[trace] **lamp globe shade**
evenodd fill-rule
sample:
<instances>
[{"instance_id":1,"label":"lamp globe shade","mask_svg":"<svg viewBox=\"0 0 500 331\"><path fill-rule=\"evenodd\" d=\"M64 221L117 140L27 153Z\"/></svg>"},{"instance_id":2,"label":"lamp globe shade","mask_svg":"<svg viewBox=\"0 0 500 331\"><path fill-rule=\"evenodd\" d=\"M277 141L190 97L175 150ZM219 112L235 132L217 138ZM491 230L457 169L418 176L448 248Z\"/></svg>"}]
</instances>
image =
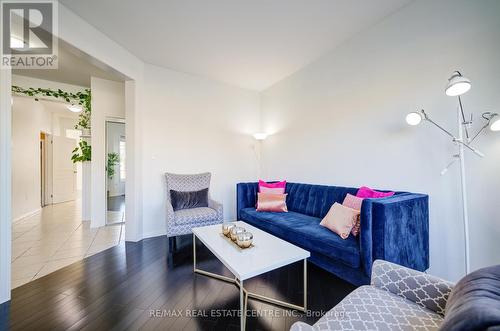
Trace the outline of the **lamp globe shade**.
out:
<instances>
[{"instance_id":1,"label":"lamp globe shade","mask_svg":"<svg viewBox=\"0 0 500 331\"><path fill-rule=\"evenodd\" d=\"M415 126L420 124L422 120L422 116L420 113L416 112L411 112L413 113L409 113L406 117L406 123L412 126Z\"/></svg>"},{"instance_id":2,"label":"lamp globe shade","mask_svg":"<svg viewBox=\"0 0 500 331\"><path fill-rule=\"evenodd\" d=\"M470 90L471 86L471 82L468 78L464 77L457 71L455 71L449 79L447 86L445 90L446 95L451 96L459 96L465 93Z\"/></svg>"},{"instance_id":3,"label":"lamp globe shade","mask_svg":"<svg viewBox=\"0 0 500 331\"><path fill-rule=\"evenodd\" d=\"M500 118L496 118L490 125L490 130L493 131L500 131Z\"/></svg>"},{"instance_id":4,"label":"lamp globe shade","mask_svg":"<svg viewBox=\"0 0 500 331\"><path fill-rule=\"evenodd\" d=\"M71 104L66 106L68 110L74 113L78 113L82 111L83 109L81 105L77 105Z\"/></svg>"},{"instance_id":5,"label":"lamp globe shade","mask_svg":"<svg viewBox=\"0 0 500 331\"><path fill-rule=\"evenodd\" d=\"M258 133L254 133L253 135L254 139L259 140L261 141L266 139L269 136L267 135L269 134L260 132Z\"/></svg>"}]
</instances>

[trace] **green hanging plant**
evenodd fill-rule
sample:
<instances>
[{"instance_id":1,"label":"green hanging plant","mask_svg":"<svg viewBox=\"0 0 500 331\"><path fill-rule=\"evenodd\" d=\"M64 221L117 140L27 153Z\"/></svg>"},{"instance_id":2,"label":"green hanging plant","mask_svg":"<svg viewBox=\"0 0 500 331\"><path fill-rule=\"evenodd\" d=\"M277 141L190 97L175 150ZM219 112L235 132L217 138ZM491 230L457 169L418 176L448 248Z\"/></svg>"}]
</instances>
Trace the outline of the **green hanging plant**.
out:
<instances>
[{"instance_id":1,"label":"green hanging plant","mask_svg":"<svg viewBox=\"0 0 500 331\"><path fill-rule=\"evenodd\" d=\"M34 97L35 101L39 101L39 97L52 97L63 100L68 103L72 103L76 104L81 105L83 109L79 116L79 120L77 126L76 124L75 129L90 129L91 103L91 89L86 89L82 92L80 91L75 93L69 92L64 91L60 89L55 90L47 88L28 88L26 89L18 86L12 85L12 93L19 95L23 95L27 96Z\"/></svg>"},{"instance_id":2,"label":"green hanging plant","mask_svg":"<svg viewBox=\"0 0 500 331\"><path fill-rule=\"evenodd\" d=\"M82 130L91 130L91 89L86 89L82 92L73 93L64 91L60 89L55 90L47 88L26 88L28 89L13 85L11 90L13 94L34 97L34 101L39 101L39 97L51 97L64 100L65 102L70 103L77 104L82 106L82 111L79 115L78 122L75 126L75 129ZM75 162L91 161L91 146L86 141L81 140L78 147L73 151L72 160Z\"/></svg>"},{"instance_id":3,"label":"green hanging plant","mask_svg":"<svg viewBox=\"0 0 500 331\"><path fill-rule=\"evenodd\" d=\"M119 162L119 154L117 153L108 153L107 165L106 169L107 173L109 179L113 179L113 178L115 174L115 167Z\"/></svg>"},{"instance_id":4,"label":"green hanging plant","mask_svg":"<svg viewBox=\"0 0 500 331\"><path fill-rule=\"evenodd\" d=\"M86 141L82 140L81 139L77 147L72 151L73 156L72 154L71 160L75 163L80 162L91 161L91 147Z\"/></svg>"}]
</instances>

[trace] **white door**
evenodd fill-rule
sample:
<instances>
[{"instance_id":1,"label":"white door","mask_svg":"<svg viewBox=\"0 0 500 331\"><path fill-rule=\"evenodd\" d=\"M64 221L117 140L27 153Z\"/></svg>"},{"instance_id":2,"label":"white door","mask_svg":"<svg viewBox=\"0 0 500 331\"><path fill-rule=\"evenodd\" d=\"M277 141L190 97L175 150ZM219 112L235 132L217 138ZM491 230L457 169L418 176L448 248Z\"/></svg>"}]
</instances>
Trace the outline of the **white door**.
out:
<instances>
[{"instance_id":1,"label":"white door","mask_svg":"<svg viewBox=\"0 0 500 331\"><path fill-rule=\"evenodd\" d=\"M76 199L77 187L76 183L77 175L76 166L71 159L72 153L76 145L76 140L74 139L58 136L52 136L53 172L53 203L59 203L74 200Z\"/></svg>"}]
</instances>

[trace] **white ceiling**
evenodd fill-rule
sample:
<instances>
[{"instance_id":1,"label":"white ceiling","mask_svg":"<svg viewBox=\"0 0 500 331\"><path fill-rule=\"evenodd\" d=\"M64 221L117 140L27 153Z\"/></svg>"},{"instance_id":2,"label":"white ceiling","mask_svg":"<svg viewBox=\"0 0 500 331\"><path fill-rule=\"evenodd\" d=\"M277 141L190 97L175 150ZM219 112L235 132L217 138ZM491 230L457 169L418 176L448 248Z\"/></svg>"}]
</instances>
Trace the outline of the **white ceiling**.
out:
<instances>
[{"instance_id":1,"label":"white ceiling","mask_svg":"<svg viewBox=\"0 0 500 331\"><path fill-rule=\"evenodd\" d=\"M64 102L39 98L38 102L43 105L45 110L51 113L56 114L60 117L66 118L77 119L80 113L75 113L68 110L67 107L70 104ZM33 99L29 97L14 95L13 98L15 105L17 99L26 99L28 98Z\"/></svg>"},{"instance_id":2,"label":"white ceiling","mask_svg":"<svg viewBox=\"0 0 500 331\"><path fill-rule=\"evenodd\" d=\"M262 90L296 71L360 31L368 28L414 0L209 0L151 0L147 1L127 0L60 0L63 4L144 61L156 65L196 74L250 89Z\"/></svg>"},{"instance_id":3,"label":"white ceiling","mask_svg":"<svg viewBox=\"0 0 500 331\"><path fill-rule=\"evenodd\" d=\"M80 113L75 113L70 111L67 109L68 103L56 101L46 100L39 100L45 107L46 110L52 113L60 115L62 117L70 118L74 119L78 118L79 114Z\"/></svg>"}]
</instances>

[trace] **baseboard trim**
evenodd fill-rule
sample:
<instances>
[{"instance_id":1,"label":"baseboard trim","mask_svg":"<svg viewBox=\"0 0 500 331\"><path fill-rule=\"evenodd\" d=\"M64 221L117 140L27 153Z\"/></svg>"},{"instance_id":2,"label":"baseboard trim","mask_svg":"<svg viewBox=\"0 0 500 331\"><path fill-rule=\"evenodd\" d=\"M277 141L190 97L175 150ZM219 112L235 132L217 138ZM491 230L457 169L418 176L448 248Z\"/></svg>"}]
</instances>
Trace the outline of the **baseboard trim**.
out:
<instances>
[{"instance_id":1,"label":"baseboard trim","mask_svg":"<svg viewBox=\"0 0 500 331\"><path fill-rule=\"evenodd\" d=\"M162 236L165 236L166 234L166 230L160 230L156 231L152 231L147 233L143 233L142 237L138 241L146 239L151 238Z\"/></svg>"},{"instance_id":2,"label":"baseboard trim","mask_svg":"<svg viewBox=\"0 0 500 331\"><path fill-rule=\"evenodd\" d=\"M37 214L41 212L42 208L38 208L38 209L32 211L24 214L17 218L12 220L12 223L14 223Z\"/></svg>"}]
</instances>

